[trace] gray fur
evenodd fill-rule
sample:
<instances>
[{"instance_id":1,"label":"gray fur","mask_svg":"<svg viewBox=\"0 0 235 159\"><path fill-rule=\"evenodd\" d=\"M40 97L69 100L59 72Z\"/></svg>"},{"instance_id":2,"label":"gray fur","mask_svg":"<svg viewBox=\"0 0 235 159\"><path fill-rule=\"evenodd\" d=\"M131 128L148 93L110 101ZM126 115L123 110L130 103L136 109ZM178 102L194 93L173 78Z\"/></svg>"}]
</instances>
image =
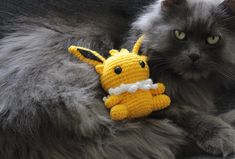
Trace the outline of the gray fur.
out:
<instances>
[{"instance_id":1,"label":"gray fur","mask_svg":"<svg viewBox=\"0 0 235 159\"><path fill-rule=\"evenodd\" d=\"M79 61L67 52L67 47L73 44L87 47L105 54L110 49L114 48L114 44L118 42L119 37L126 25L125 19L119 16L94 13L95 15L90 13L67 17L61 16L57 13L49 14L44 17L19 17L1 27L2 30L7 30L0 42L0 157L2 159L95 159L149 159L174 159L179 152L181 145L187 144L183 131L168 120L162 120L144 119L133 121L114 122L110 120L109 114L102 101L104 94L99 84L99 79L93 68Z\"/></svg>"},{"instance_id":2,"label":"gray fur","mask_svg":"<svg viewBox=\"0 0 235 159\"><path fill-rule=\"evenodd\" d=\"M130 7L126 8L126 2L122 1L115 2L111 0L101 1L55 1L51 0L45 1L15 1L15 2L3 1L1 7L0 17L4 20L0 22L0 114L0 159L7 159L114 159L173 159L177 157L181 159L187 152L189 155L202 153L193 142L193 132L186 133L188 124L184 120L191 119L191 114L186 113L185 119L179 118L172 119L184 129L183 130L169 120L152 119L148 118L130 121L116 122L111 121L102 101L104 94L99 84L98 76L92 68L85 64L78 61L68 53L67 48L70 44L84 46L100 52L107 56L108 49L118 48L122 36L128 28L128 23L125 15L134 16L136 7L140 7L143 1L131 1ZM202 93L206 97L188 96L192 99L191 103L198 109L203 108L195 102L200 101L205 104L204 110L210 112L214 105L209 99L213 97L210 90L204 89L202 82L200 89L192 82L188 82L182 90L187 91L188 86L193 92ZM207 127L211 122L213 128L214 122L218 122L218 126L225 126L229 131L225 131L228 135L231 130L230 126L215 117L211 117ZM172 88L171 93L174 100L181 97L174 83L167 82L168 88ZM167 78L172 76L166 75L161 77ZM228 145L226 137L224 145ZM187 101L187 97L181 101ZM206 129L200 129L202 133ZM205 114L205 119L209 117ZM136 40L137 36L132 38Z\"/></svg>"},{"instance_id":3,"label":"gray fur","mask_svg":"<svg viewBox=\"0 0 235 159\"><path fill-rule=\"evenodd\" d=\"M235 39L234 28L234 17L229 15L225 6L220 0L215 0L211 1L203 0L198 1L194 0L162 0L156 2L133 23L133 27L127 40L127 42L124 46L131 46L134 42L141 34L145 34L145 39L142 51L149 56L149 62L151 69L151 76L156 81L160 81L166 84L168 93L172 98L172 106L167 110L160 113L165 117L166 116L184 129L195 142L205 151L212 154L227 156L235 152L235 130L230 124L226 123L225 117L223 117L224 121L215 115L218 107L218 114L221 110L221 104L224 98L219 98L235 87L235 64L234 43ZM205 43L208 35L221 35L222 40L219 45L211 46ZM175 29L184 31L188 34L188 38L184 41L177 40L172 34ZM188 56L196 53L200 55L200 59L194 64ZM222 106L224 108L234 109L235 101L230 104ZM234 115L234 112L230 112L229 116ZM156 118L161 114L156 112ZM230 100L235 96L231 96L227 99Z\"/></svg>"}]
</instances>

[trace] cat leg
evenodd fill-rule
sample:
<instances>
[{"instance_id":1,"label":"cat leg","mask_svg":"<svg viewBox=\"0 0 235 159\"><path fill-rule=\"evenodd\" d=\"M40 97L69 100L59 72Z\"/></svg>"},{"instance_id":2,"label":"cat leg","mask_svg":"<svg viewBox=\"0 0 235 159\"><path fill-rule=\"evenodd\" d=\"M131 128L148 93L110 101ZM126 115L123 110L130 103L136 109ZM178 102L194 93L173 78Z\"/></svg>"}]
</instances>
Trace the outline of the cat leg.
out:
<instances>
[{"instance_id":1,"label":"cat leg","mask_svg":"<svg viewBox=\"0 0 235 159\"><path fill-rule=\"evenodd\" d=\"M231 125L231 127L232 125L234 129L235 127L235 109L230 111L229 111L225 113L219 115L220 118Z\"/></svg>"},{"instance_id":2,"label":"cat leg","mask_svg":"<svg viewBox=\"0 0 235 159\"><path fill-rule=\"evenodd\" d=\"M217 100L216 104L217 108L217 115L223 120L231 125L235 128L235 92L233 91L229 91L227 92Z\"/></svg>"},{"instance_id":3,"label":"cat leg","mask_svg":"<svg viewBox=\"0 0 235 159\"><path fill-rule=\"evenodd\" d=\"M222 155L225 157L235 152L235 130L228 124L219 118L211 115L205 114L192 109L189 109L189 106L181 106L174 104L169 109L165 109L160 112L159 114L163 113L165 117L169 118L188 133L190 138L203 150L208 153L215 155Z\"/></svg>"},{"instance_id":4,"label":"cat leg","mask_svg":"<svg viewBox=\"0 0 235 159\"><path fill-rule=\"evenodd\" d=\"M224 157L215 156L203 155L199 155L201 156L196 156L188 158L183 158L186 159L234 159L234 156Z\"/></svg>"}]
</instances>

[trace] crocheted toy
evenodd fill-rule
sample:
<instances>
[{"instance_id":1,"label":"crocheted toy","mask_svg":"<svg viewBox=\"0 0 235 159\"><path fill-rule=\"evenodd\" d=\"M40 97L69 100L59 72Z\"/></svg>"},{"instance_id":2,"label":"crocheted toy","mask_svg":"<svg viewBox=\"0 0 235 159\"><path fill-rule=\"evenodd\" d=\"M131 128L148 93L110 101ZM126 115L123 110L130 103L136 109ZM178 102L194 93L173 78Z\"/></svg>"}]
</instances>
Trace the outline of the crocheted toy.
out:
<instances>
[{"instance_id":1,"label":"crocheted toy","mask_svg":"<svg viewBox=\"0 0 235 159\"><path fill-rule=\"evenodd\" d=\"M89 49L81 47L75 46L69 47L69 52L79 59L95 67L96 71L100 74L100 78L103 89L108 92L109 96L104 98L105 105L110 111L111 118L114 120L121 120L129 118L134 118L143 117L148 115L154 111L160 110L165 108L170 105L170 98L166 95L163 94L165 90L165 86L161 83L153 84L152 80L149 77L149 68L147 64L147 57L145 56L138 55L139 50L141 46L143 39L143 35L136 43L131 53L125 49L121 49L121 51L113 50L110 51L110 57L106 59L98 53Z\"/></svg>"}]
</instances>

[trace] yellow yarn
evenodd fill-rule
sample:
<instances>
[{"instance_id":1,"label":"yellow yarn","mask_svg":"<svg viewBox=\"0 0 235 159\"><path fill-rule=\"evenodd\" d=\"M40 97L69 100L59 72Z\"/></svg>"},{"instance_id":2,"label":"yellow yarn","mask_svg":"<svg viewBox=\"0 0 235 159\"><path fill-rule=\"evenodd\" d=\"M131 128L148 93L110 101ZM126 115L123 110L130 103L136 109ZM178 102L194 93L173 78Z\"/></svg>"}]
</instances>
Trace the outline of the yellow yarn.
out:
<instances>
[{"instance_id":1,"label":"yellow yarn","mask_svg":"<svg viewBox=\"0 0 235 159\"><path fill-rule=\"evenodd\" d=\"M81 47L74 46L70 46L69 48L69 52L70 52L76 57L82 61L83 61L91 65L96 66L103 63L96 61L95 61L87 58L78 51L78 50L82 50L85 51L90 52L97 57L103 62L107 59L104 58L98 53L89 49Z\"/></svg>"},{"instance_id":2,"label":"yellow yarn","mask_svg":"<svg viewBox=\"0 0 235 159\"><path fill-rule=\"evenodd\" d=\"M141 47L142 43L144 39L144 35L142 35L137 41L132 50L132 53L137 54L138 54L139 51Z\"/></svg>"},{"instance_id":3,"label":"yellow yarn","mask_svg":"<svg viewBox=\"0 0 235 159\"><path fill-rule=\"evenodd\" d=\"M102 86L109 94L105 101L105 105L110 111L111 118L114 120L121 120L129 118L134 118L143 117L148 115L154 111L157 111L165 108L169 106L171 101L167 95L163 94L165 91L165 87L162 83L154 84L152 82L149 78L149 68L147 64L147 57L139 55L138 54L140 48L144 37L142 36L136 43L131 53L127 50L123 48L120 52L117 50L110 50L110 57L106 59L96 52L85 48L73 46L69 47L69 52L74 55L82 61L86 62L91 65L95 66L96 70L100 75L100 78ZM84 51L88 54L94 55L98 59L91 59L84 55Z\"/></svg>"}]
</instances>

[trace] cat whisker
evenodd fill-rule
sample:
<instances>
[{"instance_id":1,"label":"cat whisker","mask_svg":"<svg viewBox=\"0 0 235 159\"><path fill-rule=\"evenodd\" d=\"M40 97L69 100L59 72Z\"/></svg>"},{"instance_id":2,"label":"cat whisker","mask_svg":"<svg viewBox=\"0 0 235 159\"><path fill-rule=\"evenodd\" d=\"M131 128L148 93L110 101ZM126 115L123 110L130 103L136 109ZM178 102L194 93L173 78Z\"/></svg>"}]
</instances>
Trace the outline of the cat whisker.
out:
<instances>
[{"instance_id":1,"label":"cat whisker","mask_svg":"<svg viewBox=\"0 0 235 159\"><path fill-rule=\"evenodd\" d=\"M235 82L235 72L232 70L224 66L225 67L220 67L216 66L218 67L215 66L217 72L224 78L225 78L229 80L233 80L231 81Z\"/></svg>"}]
</instances>

